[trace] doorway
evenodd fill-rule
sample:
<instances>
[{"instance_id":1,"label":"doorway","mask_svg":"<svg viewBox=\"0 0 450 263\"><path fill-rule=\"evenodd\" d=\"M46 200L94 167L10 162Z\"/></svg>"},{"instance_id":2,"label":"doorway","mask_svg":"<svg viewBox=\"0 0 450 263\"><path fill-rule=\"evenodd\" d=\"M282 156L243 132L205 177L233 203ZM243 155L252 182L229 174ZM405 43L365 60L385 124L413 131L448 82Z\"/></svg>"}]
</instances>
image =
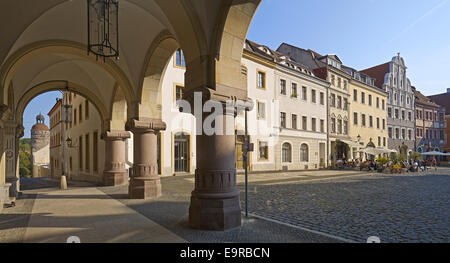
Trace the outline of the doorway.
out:
<instances>
[{"instance_id":1,"label":"doorway","mask_svg":"<svg viewBox=\"0 0 450 263\"><path fill-rule=\"evenodd\" d=\"M174 172L177 173L189 173L190 169L189 165L189 161L190 137L188 134L184 133L177 133L174 137Z\"/></svg>"}]
</instances>

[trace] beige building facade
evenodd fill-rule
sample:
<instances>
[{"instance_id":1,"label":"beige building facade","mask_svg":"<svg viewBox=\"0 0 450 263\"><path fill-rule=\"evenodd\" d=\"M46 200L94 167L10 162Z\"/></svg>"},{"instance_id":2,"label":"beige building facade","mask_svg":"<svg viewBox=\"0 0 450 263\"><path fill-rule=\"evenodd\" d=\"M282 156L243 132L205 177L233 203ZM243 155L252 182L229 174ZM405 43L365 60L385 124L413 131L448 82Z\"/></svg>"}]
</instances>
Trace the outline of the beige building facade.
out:
<instances>
[{"instance_id":1,"label":"beige building facade","mask_svg":"<svg viewBox=\"0 0 450 263\"><path fill-rule=\"evenodd\" d=\"M352 147L352 152L351 159L365 159L364 154L357 153L360 149L372 147L373 148L379 148L388 149L387 114L386 106L387 100L387 92L375 86L375 80L367 75L345 66L345 69L352 77L349 88L351 95L349 106L350 108L350 124L349 134L352 140L360 143L360 147Z\"/></svg>"}]
</instances>

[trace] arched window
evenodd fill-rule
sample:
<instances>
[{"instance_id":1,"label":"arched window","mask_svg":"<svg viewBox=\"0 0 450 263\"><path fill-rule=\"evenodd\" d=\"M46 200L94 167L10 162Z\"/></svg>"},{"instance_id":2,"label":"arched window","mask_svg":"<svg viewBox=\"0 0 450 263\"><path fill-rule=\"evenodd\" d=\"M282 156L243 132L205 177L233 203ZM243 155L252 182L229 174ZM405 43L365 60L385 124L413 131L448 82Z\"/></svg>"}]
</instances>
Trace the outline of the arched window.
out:
<instances>
[{"instance_id":1,"label":"arched window","mask_svg":"<svg viewBox=\"0 0 450 263\"><path fill-rule=\"evenodd\" d=\"M288 143L284 143L282 147L282 162L285 163L291 163L292 161L292 148L290 144Z\"/></svg>"},{"instance_id":2,"label":"arched window","mask_svg":"<svg viewBox=\"0 0 450 263\"><path fill-rule=\"evenodd\" d=\"M302 144L300 148L300 162L309 162L309 148L307 144Z\"/></svg>"},{"instance_id":3,"label":"arched window","mask_svg":"<svg viewBox=\"0 0 450 263\"><path fill-rule=\"evenodd\" d=\"M176 65L180 67L186 67L186 61L185 63L184 53L182 49L177 49L176 54Z\"/></svg>"}]
</instances>

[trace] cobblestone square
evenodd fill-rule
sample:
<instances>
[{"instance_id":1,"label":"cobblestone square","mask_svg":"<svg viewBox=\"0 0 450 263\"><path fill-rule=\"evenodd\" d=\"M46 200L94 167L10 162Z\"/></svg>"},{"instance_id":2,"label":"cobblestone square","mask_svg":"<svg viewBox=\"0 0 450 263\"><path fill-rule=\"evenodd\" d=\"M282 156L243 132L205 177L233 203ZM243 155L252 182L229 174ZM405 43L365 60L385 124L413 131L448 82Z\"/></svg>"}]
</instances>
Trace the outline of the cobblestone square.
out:
<instances>
[{"instance_id":1,"label":"cobblestone square","mask_svg":"<svg viewBox=\"0 0 450 263\"><path fill-rule=\"evenodd\" d=\"M259 182L250 183L249 190L249 213L297 226L333 235L358 242L365 242L369 236L378 236L382 242L449 242L450 215L449 211L450 181L450 169L444 169L437 172L429 172L425 174L391 175L372 174L358 175L343 178L339 177L320 180L312 180L303 179L298 181L278 182L274 180L269 183ZM242 192L241 199L243 210L245 205L244 185L240 184L240 188Z\"/></svg>"}]
</instances>

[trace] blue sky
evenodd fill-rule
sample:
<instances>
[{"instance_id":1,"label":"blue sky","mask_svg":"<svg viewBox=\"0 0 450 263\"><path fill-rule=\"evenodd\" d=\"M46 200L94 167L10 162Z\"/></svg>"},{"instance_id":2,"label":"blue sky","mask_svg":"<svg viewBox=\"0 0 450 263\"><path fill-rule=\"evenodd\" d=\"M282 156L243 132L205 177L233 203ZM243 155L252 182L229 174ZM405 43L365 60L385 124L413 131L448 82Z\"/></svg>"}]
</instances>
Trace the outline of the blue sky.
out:
<instances>
[{"instance_id":1,"label":"blue sky","mask_svg":"<svg viewBox=\"0 0 450 263\"><path fill-rule=\"evenodd\" d=\"M45 118L45 124L50 127L49 122L48 113L56 103L56 98L61 98L62 96L61 92L57 91L49 92L40 95L34 98L27 106L24 113L23 120L25 129L23 138L31 138L30 132L31 128L36 122L36 117L41 111Z\"/></svg>"},{"instance_id":2,"label":"blue sky","mask_svg":"<svg viewBox=\"0 0 450 263\"><path fill-rule=\"evenodd\" d=\"M307 0L263 0L255 16L248 34L248 39L275 49L283 42L304 48L314 50L322 54L337 54L345 64L360 70L390 61L399 51L403 57L408 68L408 76L414 86L426 95L431 95L445 92L450 86L450 0Z\"/></svg>"},{"instance_id":3,"label":"blue sky","mask_svg":"<svg viewBox=\"0 0 450 263\"><path fill-rule=\"evenodd\" d=\"M284 42L304 48L309 48L323 54L337 54L345 64L360 70L390 61L399 51L403 57L408 67L408 75L413 85L426 95L431 95L445 92L450 86L450 0L267 0L263 0L255 16L248 34L248 39L268 46L273 49L277 49L280 44ZM55 98L60 96L60 92L50 92L42 95L34 99L28 106L24 115L25 138L30 137L30 130L35 121L35 117L41 109L48 125L48 112L55 103Z\"/></svg>"}]
</instances>

